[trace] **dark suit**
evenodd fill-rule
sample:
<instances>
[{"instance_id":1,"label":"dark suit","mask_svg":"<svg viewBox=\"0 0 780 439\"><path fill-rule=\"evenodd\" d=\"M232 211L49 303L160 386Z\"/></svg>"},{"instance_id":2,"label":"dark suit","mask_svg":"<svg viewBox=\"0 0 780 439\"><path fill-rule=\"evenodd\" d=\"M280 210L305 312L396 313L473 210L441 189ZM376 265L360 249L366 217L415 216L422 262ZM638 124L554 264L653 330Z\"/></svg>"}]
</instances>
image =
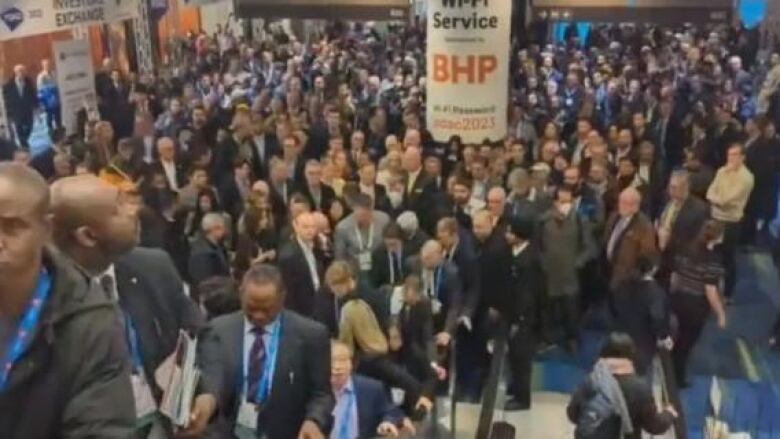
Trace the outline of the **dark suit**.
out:
<instances>
[{"instance_id":1,"label":"dark suit","mask_svg":"<svg viewBox=\"0 0 780 439\"><path fill-rule=\"evenodd\" d=\"M245 202L235 178L235 175L231 173L221 182L219 182L218 189L219 197L221 205L232 218L240 218L244 211L244 206Z\"/></svg>"},{"instance_id":2,"label":"dark suit","mask_svg":"<svg viewBox=\"0 0 780 439\"><path fill-rule=\"evenodd\" d=\"M124 84L120 83L118 87L110 82L104 90L105 94L99 109L102 119L110 121L115 131L114 139L120 139L132 136L134 128L134 117L135 115L134 106L129 103L129 88Z\"/></svg>"},{"instance_id":3,"label":"dark suit","mask_svg":"<svg viewBox=\"0 0 780 439\"><path fill-rule=\"evenodd\" d=\"M383 185L375 184L373 188L374 192L373 200L375 209L382 211L386 213L394 218L392 204L387 196L386 189Z\"/></svg>"},{"instance_id":4,"label":"dark suit","mask_svg":"<svg viewBox=\"0 0 780 439\"><path fill-rule=\"evenodd\" d=\"M273 157L282 157L282 151L276 136L267 134L263 136L264 141L262 145L259 145L253 138L253 154L252 167L254 178L267 180L269 175L269 168L270 162ZM263 155L259 150L262 148Z\"/></svg>"},{"instance_id":5,"label":"dark suit","mask_svg":"<svg viewBox=\"0 0 780 439\"><path fill-rule=\"evenodd\" d=\"M178 161L174 161L175 177L176 184L178 185L178 190L186 186L188 180L187 176L187 172L185 167L182 163ZM146 175L150 176L154 173L162 174L166 176L166 183L167 181L167 175L161 162L156 161L146 166Z\"/></svg>"},{"instance_id":6,"label":"dark suit","mask_svg":"<svg viewBox=\"0 0 780 439\"><path fill-rule=\"evenodd\" d=\"M305 316L311 316L313 311L314 298L317 293L303 250L297 239L293 238L285 243L280 249L278 257L278 264L286 289L286 307ZM324 270L322 262L314 250L318 275L321 285L324 281Z\"/></svg>"},{"instance_id":7,"label":"dark suit","mask_svg":"<svg viewBox=\"0 0 780 439\"><path fill-rule=\"evenodd\" d=\"M239 153L239 144L231 133L214 148L212 166L214 182L221 182L228 178L232 172L234 163Z\"/></svg>"},{"instance_id":8,"label":"dark suit","mask_svg":"<svg viewBox=\"0 0 780 439\"><path fill-rule=\"evenodd\" d=\"M271 206L275 221L275 224L280 225L285 223L287 214L288 202L294 192L294 183L292 179L288 179L283 185L277 186L272 182L268 181L270 192L269 197Z\"/></svg>"},{"instance_id":9,"label":"dark suit","mask_svg":"<svg viewBox=\"0 0 780 439\"><path fill-rule=\"evenodd\" d=\"M408 249L405 245L401 252L400 258L396 257L398 260L395 266L391 267L391 261L390 254L385 245L383 244L372 253L372 265L370 275L372 285L376 288L387 285L392 285L396 286L402 284L406 273L403 272L405 266L404 261L413 254L408 253ZM391 282L391 270L394 270L394 282Z\"/></svg>"},{"instance_id":10,"label":"dark suit","mask_svg":"<svg viewBox=\"0 0 780 439\"><path fill-rule=\"evenodd\" d=\"M438 291L434 292L441 304L441 308L440 312L434 315L434 333L445 331L454 336L458 324L458 320L463 314L463 299L462 286L457 267L452 263L448 261L443 261L435 271L436 275L436 279L435 284L438 285ZM423 268L419 257L412 257L407 262L407 272L419 276L423 280ZM423 293L427 295L425 289L425 285L422 285Z\"/></svg>"},{"instance_id":11,"label":"dark suit","mask_svg":"<svg viewBox=\"0 0 780 439\"><path fill-rule=\"evenodd\" d=\"M617 238L614 247L612 257L607 259L607 265L610 274L609 281L610 288L613 292L624 280L628 279L636 268L639 257L643 256L657 262L658 258L658 253L656 245L656 234L652 224L643 213L637 212L631 219L628 225ZM604 244L604 249L608 250L609 241L621 217L615 212L607 223Z\"/></svg>"},{"instance_id":12,"label":"dark suit","mask_svg":"<svg viewBox=\"0 0 780 439\"><path fill-rule=\"evenodd\" d=\"M116 285L121 309L129 315L138 338L141 357L148 382L154 383L154 372L175 349L180 329L195 335L204 323L202 315L195 304L184 294L183 285L175 266L167 253L162 250L138 247L115 262ZM158 403L162 397L162 390L155 386L151 386Z\"/></svg>"},{"instance_id":13,"label":"dark suit","mask_svg":"<svg viewBox=\"0 0 780 439\"><path fill-rule=\"evenodd\" d=\"M405 210L411 210L416 214L421 226L424 230L429 231L433 229L434 223L428 212L431 207L428 202L431 193L434 192L433 181L423 170L421 170L409 189L409 181L410 177L407 173L404 178L404 200L403 202Z\"/></svg>"},{"instance_id":14,"label":"dark suit","mask_svg":"<svg viewBox=\"0 0 780 439\"><path fill-rule=\"evenodd\" d=\"M329 186L324 183L320 185L320 201L318 204L313 196L309 187L307 184L301 184L296 190L308 199L313 209L325 213L327 213L332 203L336 198L335 191Z\"/></svg>"},{"instance_id":15,"label":"dark suit","mask_svg":"<svg viewBox=\"0 0 780 439\"><path fill-rule=\"evenodd\" d=\"M196 288L203 281L211 277L218 276L231 277L230 266L226 252L223 248L212 243L204 237L199 237L192 245L189 258L188 266L192 285Z\"/></svg>"},{"instance_id":16,"label":"dark suit","mask_svg":"<svg viewBox=\"0 0 780 439\"><path fill-rule=\"evenodd\" d=\"M662 252L660 261L661 277L664 278L671 274L676 256L687 249L696 239L705 221L710 218L710 212L709 205L704 201L692 195L685 200L671 226L671 231L666 248ZM662 221L664 213L662 211L660 221Z\"/></svg>"},{"instance_id":17,"label":"dark suit","mask_svg":"<svg viewBox=\"0 0 780 439\"><path fill-rule=\"evenodd\" d=\"M352 378L358 421L359 438L373 438L377 436L377 429L382 422L389 422L395 425L400 424L403 418L402 412L395 406L391 402L386 391L383 383L374 379L355 374Z\"/></svg>"},{"instance_id":18,"label":"dark suit","mask_svg":"<svg viewBox=\"0 0 780 439\"><path fill-rule=\"evenodd\" d=\"M3 89L5 106L9 119L13 122L19 141L22 145L26 146L32 131L34 122L33 117L35 109L38 105L37 93L33 81L29 78L25 77L23 81L24 85L21 94L16 82L13 78L4 85Z\"/></svg>"},{"instance_id":19,"label":"dark suit","mask_svg":"<svg viewBox=\"0 0 780 439\"><path fill-rule=\"evenodd\" d=\"M330 382L330 344L326 327L290 311L282 311L279 346L269 399L259 408L257 429L269 439L287 439L296 437L303 422L309 420L315 422L323 432L328 432L332 423L332 413L334 402ZM218 415L205 436L216 439L233 438L232 432L235 425L241 390L244 386L241 372L244 362L243 346L245 317L240 311L213 319L202 335L199 346L199 362L202 373L202 385L204 392L215 395L218 402Z\"/></svg>"}]
</instances>

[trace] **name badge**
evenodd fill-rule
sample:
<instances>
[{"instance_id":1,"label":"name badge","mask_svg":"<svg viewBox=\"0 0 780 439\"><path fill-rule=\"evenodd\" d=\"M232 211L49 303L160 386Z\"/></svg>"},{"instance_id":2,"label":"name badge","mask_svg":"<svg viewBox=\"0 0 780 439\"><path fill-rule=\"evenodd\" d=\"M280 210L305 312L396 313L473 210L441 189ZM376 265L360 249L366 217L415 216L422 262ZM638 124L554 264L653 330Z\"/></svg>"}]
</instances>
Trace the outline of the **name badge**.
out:
<instances>
[{"instance_id":1,"label":"name badge","mask_svg":"<svg viewBox=\"0 0 780 439\"><path fill-rule=\"evenodd\" d=\"M434 315L438 315L441 312L442 304L438 299L433 299L431 302L432 307L432 311Z\"/></svg>"},{"instance_id":2,"label":"name badge","mask_svg":"<svg viewBox=\"0 0 780 439\"><path fill-rule=\"evenodd\" d=\"M135 405L137 420L141 420L151 416L157 411L157 406L146 378L141 374L132 374L131 379L132 387Z\"/></svg>"},{"instance_id":3,"label":"name badge","mask_svg":"<svg viewBox=\"0 0 780 439\"><path fill-rule=\"evenodd\" d=\"M371 253L366 251L366 252L359 253L358 258L359 266L361 271L367 271L371 270L372 261L372 257Z\"/></svg>"},{"instance_id":4,"label":"name badge","mask_svg":"<svg viewBox=\"0 0 780 439\"><path fill-rule=\"evenodd\" d=\"M243 400L239 407L237 418L237 425L251 431L253 436L257 428L258 409L257 405L244 400Z\"/></svg>"}]
</instances>

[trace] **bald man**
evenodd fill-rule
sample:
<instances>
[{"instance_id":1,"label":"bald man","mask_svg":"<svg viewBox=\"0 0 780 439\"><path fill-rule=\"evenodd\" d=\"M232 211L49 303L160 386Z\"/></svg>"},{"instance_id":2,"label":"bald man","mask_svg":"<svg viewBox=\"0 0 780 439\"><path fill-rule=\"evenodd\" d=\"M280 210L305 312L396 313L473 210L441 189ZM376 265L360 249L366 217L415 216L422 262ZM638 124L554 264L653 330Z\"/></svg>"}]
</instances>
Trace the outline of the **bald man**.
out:
<instances>
[{"instance_id":1,"label":"bald man","mask_svg":"<svg viewBox=\"0 0 780 439\"><path fill-rule=\"evenodd\" d=\"M13 123L16 133L18 142L23 148L28 148L28 140L31 134L33 127L33 114L38 105L37 93L33 82L27 75L25 66L20 64L13 67L14 75L3 87L3 94L8 117Z\"/></svg>"},{"instance_id":2,"label":"bald man","mask_svg":"<svg viewBox=\"0 0 780 439\"><path fill-rule=\"evenodd\" d=\"M319 290L323 280L324 268L321 252L316 248L315 240L318 233L317 220L311 212L303 212L294 217L292 224L294 231L294 237L280 248L278 258L280 271L287 291L285 306L289 309L308 317L313 315L314 298Z\"/></svg>"},{"instance_id":3,"label":"bald man","mask_svg":"<svg viewBox=\"0 0 780 439\"><path fill-rule=\"evenodd\" d=\"M131 435L134 419L129 356L114 306L69 260L46 246L51 237L50 196L45 181L34 171L22 165L0 163L0 357L4 362L0 368L0 429L3 437L26 438L75 437L126 438Z\"/></svg>"},{"instance_id":4,"label":"bald man","mask_svg":"<svg viewBox=\"0 0 780 439\"><path fill-rule=\"evenodd\" d=\"M411 210L416 214L424 229L430 230L432 225L429 212L431 207L430 204L434 190L435 183L432 177L428 175L422 166L422 153L420 149L411 145L403 152L402 161L402 165L405 172L404 179L404 197L403 202L404 210Z\"/></svg>"},{"instance_id":5,"label":"bald man","mask_svg":"<svg viewBox=\"0 0 780 439\"><path fill-rule=\"evenodd\" d=\"M179 330L196 332L202 324L202 318L196 306L185 294L182 282L170 257L162 250L137 248L139 228L137 199L127 195L115 187L92 175L88 174L58 180L51 186L51 210L53 214L53 236L58 248L84 270L108 302L119 308L125 328L123 339L131 355L133 392L137 417L137 437L147 438L153 429L166 430L156 411L162 398L163 391L155 385L154 372L175 351ZM208 410L210 401L200 401L203 410Z\"/></svg>"},{"instance_id":6,"label":"bald man","mask_svg":"<svg viewBox=\"0 0 780 439\"><path fill-rule=\"evenodd\" d=\"M630 186L619 195L617 212L613 213L607 224L604 245L606 260L610 275L609 284L611 291L615 291L621 283L628 279L637 267L637 262L642 256L657 262L659 258L659 254L656 244L655 230L651 222L644 213L640 212L641 198L639 191Z\"/></svg>"}]
</instances>

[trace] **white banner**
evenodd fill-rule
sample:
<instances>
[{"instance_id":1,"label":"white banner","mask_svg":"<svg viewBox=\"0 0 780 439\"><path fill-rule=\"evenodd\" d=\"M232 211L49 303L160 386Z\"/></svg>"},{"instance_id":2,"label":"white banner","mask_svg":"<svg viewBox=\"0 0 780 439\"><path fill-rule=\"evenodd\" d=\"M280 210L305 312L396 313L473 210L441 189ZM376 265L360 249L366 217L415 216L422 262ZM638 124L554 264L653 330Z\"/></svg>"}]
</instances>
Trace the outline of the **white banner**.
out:
<instances>
[{"instance_id":1,"label":"white banner","mask_svg":"<svg viewBox=\"0 0 780 439\"><path fill-rule=\"evenodd\" d=\"M90 50L89 40L68 40L66 41L54 41L53 46L54 57L56 61L56 72L62 113L62 122L68 134L76 133L77 127L77 113L83 108L96 111L97 105L93 67Z\"/></svg>"},{"instance_id":2,"label":"white banner","mask_svg":"<svg viewBox=\"0 0 780 439\"><path fill-rule=\"evenodd\" d=\"M138 14L138 0L4 0L0 14L0 41L69 29L78 26L99 23L107 23L136 18Z\"/></svg>"},{"instance_id":3,"label":"white banner","mask_svg":"<svg viewBox=\"0 0 780 439\"><path fill-rule=\"evenodd\" d=\"M231 11L233 6L231 1L227 0L179 0L180 7L199 7L216 4L222 4L220 5L226 8L229 4Z\"/></svg>"},{"instance_id":4,"label":"white banner","mask_svg":"<svg viewBox=\"0 0 780 439\"><path fill-rule=\"evenodd\" d=\"M427 126L436 141L444 142L454 135L459 135L466 143L479 143L487 138L493 141L503 139L507 132L508 75L510 42L511 0L430 0L427 4L427 79L426 83L427 105Z\"/></svg>"}]
</instances>

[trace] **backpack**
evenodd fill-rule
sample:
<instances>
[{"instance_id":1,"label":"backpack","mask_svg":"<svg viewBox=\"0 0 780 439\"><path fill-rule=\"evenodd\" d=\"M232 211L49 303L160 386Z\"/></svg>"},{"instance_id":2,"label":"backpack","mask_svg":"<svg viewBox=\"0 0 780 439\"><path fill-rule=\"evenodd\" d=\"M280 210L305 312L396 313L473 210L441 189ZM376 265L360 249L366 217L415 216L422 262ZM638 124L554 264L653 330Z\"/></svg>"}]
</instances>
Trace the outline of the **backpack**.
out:
<instances>
[{"instance_id":1,"label":"backpack","mask_svg":"<svg viewBox=\"0 0 780 439\"><path fill-rule=\"evenodd\" d=\"M614 422L619 420L617 410L602 389L590 384L590 395L581 407L574 434L575 439L612 439L619 436L619 423ZM617 426L617 431L613 431Z\"/></svg>"}]
</instances>

